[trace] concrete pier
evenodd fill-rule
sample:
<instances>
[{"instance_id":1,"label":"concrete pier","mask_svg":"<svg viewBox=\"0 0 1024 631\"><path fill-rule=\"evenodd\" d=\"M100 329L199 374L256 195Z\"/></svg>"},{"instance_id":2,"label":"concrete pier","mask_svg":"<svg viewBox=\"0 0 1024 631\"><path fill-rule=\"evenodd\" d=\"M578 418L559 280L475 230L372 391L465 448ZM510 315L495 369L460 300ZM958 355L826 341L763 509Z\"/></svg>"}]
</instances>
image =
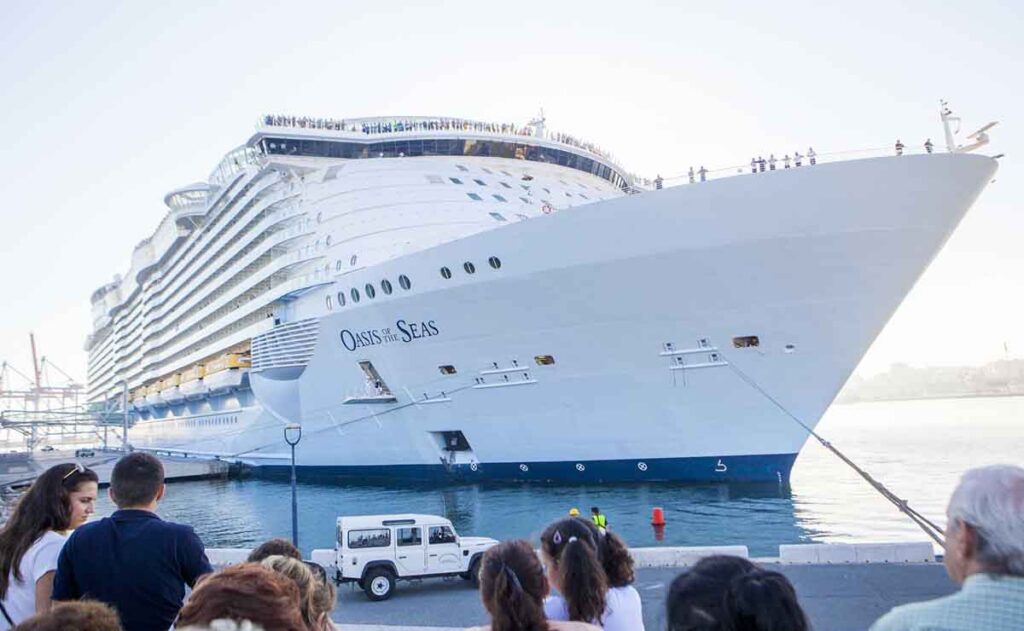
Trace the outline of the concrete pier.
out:
<instances>
[{"instance_id":1,"label":"concrete pier","mask_svg":"<svg viewBox=\"0 0 1024 631\"><path fill-rule=\"evenodd\" d=\"M5 462L0 462L0 487L17 488L30 485L38 474L52 466L64 462L79 462L95 471L99 477L101 486L108 485L114 464L123 454L118 451L103 451L95 450L95 456L84 458L76 458L74 450L59 450L50 452L38 452L27 458L9 459ZM222 461L178 456L157 455L165 467L165 480L169 482L210 478L227 476L231 470L231 464Z\"/></svg>"}]
</instances>

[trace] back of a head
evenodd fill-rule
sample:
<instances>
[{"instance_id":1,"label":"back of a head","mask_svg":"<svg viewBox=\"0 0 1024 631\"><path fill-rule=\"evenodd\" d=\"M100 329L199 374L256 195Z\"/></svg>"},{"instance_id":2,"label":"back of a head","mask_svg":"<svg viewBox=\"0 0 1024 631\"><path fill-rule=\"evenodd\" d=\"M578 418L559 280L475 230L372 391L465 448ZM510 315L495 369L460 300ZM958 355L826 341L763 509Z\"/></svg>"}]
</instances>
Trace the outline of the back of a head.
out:
<instances>
[{"instance_id":1,"label":"back of a head","mask_svg":"<svg viewBox=\"0 0 1024 631\"><path fill-rule=\"evenodd\" d=\"M733 579L757 568L745 558L717 555L705 558L678 576L671 584L666 601L666 611L669 631L722 631L730 629L730 616L726 606L726 602Z\"/></svg>"},{"instance_id":2,"label":"back of a head","mask_svg":"<svg viewBox=\"0 0 1024 631\"><path fill-rule=\"evenodd\" d=\"M605 609L608 582L600 557L602 535L589 520L567 518L555 522L547 527L541 535L542 550L555 566L560 592L564 598L568 609L570 620L599 624Z\"/></svg>"},{"instance_id":3,"label":"back of a head","mask_svg":"<svg viewBox=\"0 0 1024 631\"><path fill-rule=\"evenodd\" d=\"M250 553L247 559L248 562L260 562L270 556L277 555L289 557L301 560L302 555L299 549L288 540L281 538L272 538L261 544Z\"/></svg>"},{"instance_id":4,"label":"back of a head","mask_svg":"<svg viewBox=\"0 0 1024 631\"><path fill-rule=\"evenodd\" d=\"M15 627L13 631L122 631L118 615L112 607L97 601L73 601L55 603L48 612L35 615L25 620Z\"/></svg>"},{"instance_id":5,"label":"back of a head","mask_svg":"<svg viewBox=\"0 0 1024 631\"><path fill-rule=\"evenodd\" d=\"M265 631L261 626L253 624L251 621L238 621L227 619L220 619L213 621L206 625L192 625L184 627L179 626L175 627L176 631Z\"/></svg>"},{"instance_id":6,"label":"back of a head","mask_svg":"<svg viewBox=\"0 0 1024 631\"><path fill-rule=\"evenodd\" d=\"M978 560L989 572L1024 577L1024 468L1012 465L993 465L969 470L962 477L950 500L947 515L951 526L961 522L968 524L977 531L978 537L976 554Z\"/></svg>"},{"instance_id":7,"label":"back of a head","mask_svg":"<svg viewBox=\"0 0 1024 631\"><path fill-rule=\"evenodd\" d=\"M491 631L548 631L543 606L543 600L548 592L548 586L542 565L528 542L520 539L501 543L489 549L483 556L480 572L480 592L483 603L491 617Z\"/></svg>"},{"instance_id":8,"label":"back of a head","mask_svg":"<svg viewBox=\"0 0 1024 631\"><path fill-rule=\"evenodd\" d=\"M735 577L731 583L726 606L734 631L806 631L809 627L806 617L798 602L794 588L785 576L780 573L757 569Z\"/></svg>"},{"instance_id":9,"label":"back of a head","mask_svg":"<svg viewBox=\"0 0 1024 631\"><path fill-rule=\"evenodd\" d=\"M175 626L179 628L190 626L209 626L214 620L229 619L238 622L249 621L267 631L306 631L307 627L303 619L299 603L299 589L294 581L275 571L255 563L244 563L223 569L207 576L199 582L181 611Z\"/></svg>"},{"instance_id":10,"label":"back of a head","mask_svg":"<svg viewBox=\"0 0 1024 631\"><path fill-rule=\"evenodd\" d=\"M279 573L294 581L299 591L299 600L300 610L307 626L312 627L317 620L318 614L314 609L317 581L312 572L303 561L290 557L278 555L272 555L262 561L261 565Z\"/></svg>"},{"instance_id":11,"label":"back of a head","mask_svg":"<svg viewBox=\"0 0 1024 631\"><path fill-rule=\"evenodd\" d=\"M625 542L614 532L600 529L590 520L584 522L591 530L595 539L599 544L598 555L606 576L609 587L623 587L631 584L635 581L634 561Z\"/></svg>"},{"instance_id":12,"label":"back of a head","mask_svg":"<svg viewBox=\"0 0 1024 631\"><path fill-rule=\"evenodd\" d=\"M163 486L164 480L164 468L159 459L149 453L141 452L133 452L119 459L115 465L111 474L110 491L116 504L120 508L128 508L146 506L156 499Z\"/></svg>"}]
</instances>

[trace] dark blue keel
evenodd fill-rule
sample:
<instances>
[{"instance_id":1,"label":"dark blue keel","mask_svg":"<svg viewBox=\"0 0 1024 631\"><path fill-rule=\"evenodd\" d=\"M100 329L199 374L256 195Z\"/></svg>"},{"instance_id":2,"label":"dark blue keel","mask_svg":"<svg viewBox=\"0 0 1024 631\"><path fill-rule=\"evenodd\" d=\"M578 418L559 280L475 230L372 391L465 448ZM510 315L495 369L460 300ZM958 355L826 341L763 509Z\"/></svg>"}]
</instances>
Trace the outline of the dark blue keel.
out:
<instances>
[{"instance_id":1,"label":"dark blue keel","mask_svg":"<svg viewBox=\"0 0 1024 631\"><path fill-rule=\"evenodd\" d=\"M331 465L304 466L299 462L298 477L308 479L343 478L421 481L541 481L564 482L764 482L787 483L797 454L773 454L737 456L612 460L482 463L451 465L369 465L365 466ZM265 465L256 468L257 474L275 478L289 475L289 466Z\"/></svg>"}]
</instances>

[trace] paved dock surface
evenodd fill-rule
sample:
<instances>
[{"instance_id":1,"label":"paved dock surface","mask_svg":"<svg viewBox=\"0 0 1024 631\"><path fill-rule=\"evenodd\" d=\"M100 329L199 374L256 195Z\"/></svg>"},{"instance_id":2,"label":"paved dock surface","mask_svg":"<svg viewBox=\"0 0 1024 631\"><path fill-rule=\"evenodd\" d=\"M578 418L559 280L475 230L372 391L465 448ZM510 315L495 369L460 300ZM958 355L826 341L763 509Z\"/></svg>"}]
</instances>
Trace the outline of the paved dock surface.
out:
<instances>
[{"instance_id":1,"label":"paved dock surface","mask_svg":"<svg viewBox=\"0 0 1024 631\"><path fill-rule=\"evenodd\" d=\"M780 565L764 564L766 568L783 572L792 582L815 631L864 631L879 617L897 605L940 597L956 591L956 586L949 580L941 563L921 564ZM466 581L454 579L416 582L400 582L393 598L383 602L370 602L358 588L346 584L339 588L338 605L332 618L341 629L365 626L364 631L381 626L461 628L486 623L487 619L477 591ZM635 585L642 597L646 631L659 631L665 628L664 599L668 586L681 568L650 568L638 570Z\"/></svg>"}]
</instances>

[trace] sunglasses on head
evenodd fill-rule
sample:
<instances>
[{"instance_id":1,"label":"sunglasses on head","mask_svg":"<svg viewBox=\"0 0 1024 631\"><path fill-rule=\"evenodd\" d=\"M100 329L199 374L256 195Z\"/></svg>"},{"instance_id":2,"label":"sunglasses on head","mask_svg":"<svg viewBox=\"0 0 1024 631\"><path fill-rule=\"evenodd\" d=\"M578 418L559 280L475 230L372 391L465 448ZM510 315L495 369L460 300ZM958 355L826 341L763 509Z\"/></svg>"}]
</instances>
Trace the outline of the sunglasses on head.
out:
<instances>
[{"instance_id":1,"label":"sunglasses on head","mask_svg":"<svg viewBox=\"0 0 1024 631\"><path fill-rule=\"evenodd\" d=\"M328 580L327 574L325 568L319 564L311 561L304 561L303 562L311 571L314 576L324 584L327 584Z\"/></svg>"},{"instance_id":2,"label":"sunglasses on head","mask_svg":"<svg viewBox=\"0 0 1024 631\"><path fill-rule=\"evenodd\" d=\"M85 474L86 470L85 466L80 463L75 463L73 468L70 470L63 476L62 481L65 481L73 475L77 473L80 474Z\"/></svg>"}]
</instances>

